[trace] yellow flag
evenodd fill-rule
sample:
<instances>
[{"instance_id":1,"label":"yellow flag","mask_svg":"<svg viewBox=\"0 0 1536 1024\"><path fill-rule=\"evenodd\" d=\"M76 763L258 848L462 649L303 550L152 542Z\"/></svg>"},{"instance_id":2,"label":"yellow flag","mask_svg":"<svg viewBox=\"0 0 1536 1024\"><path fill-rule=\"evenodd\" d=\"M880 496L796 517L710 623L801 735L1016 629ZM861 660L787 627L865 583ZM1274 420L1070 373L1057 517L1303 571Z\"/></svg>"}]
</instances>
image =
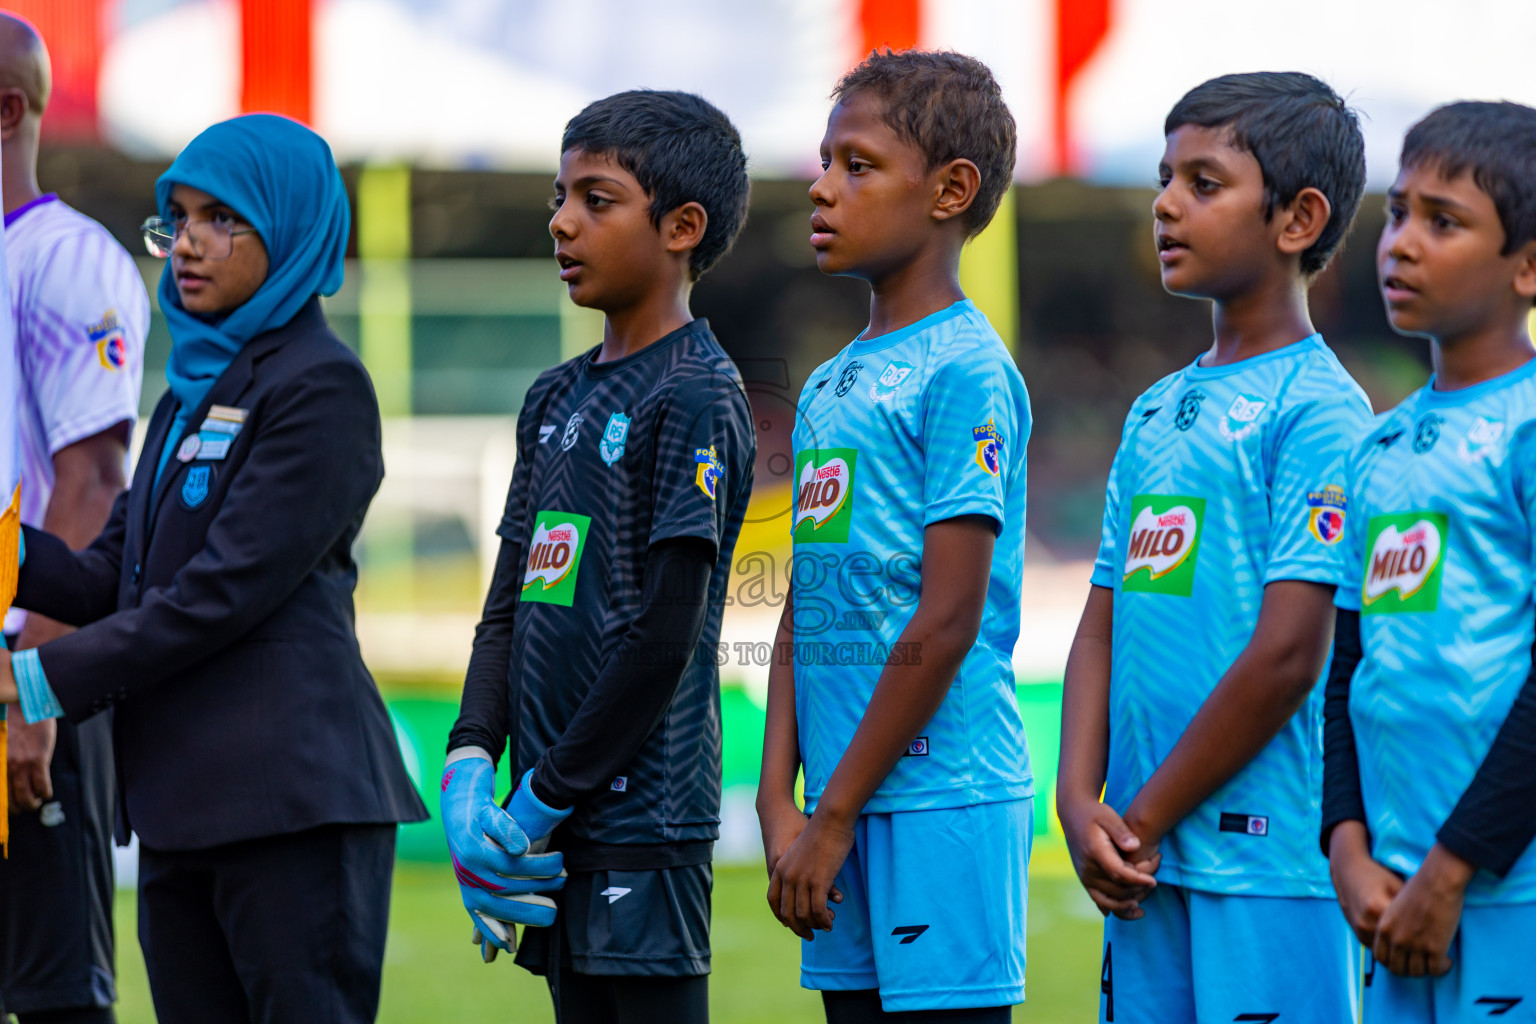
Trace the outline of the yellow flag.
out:
<instances>
[{"instance_id":1,"label":"yellow flag","mask_svg":"<svg viewBox=\"0 0 1536 1024\"><path fill-rule=\"evenodd\" d=\"M15 340L15 323L12 310L3 231L0 227L0 500L6 507L0 515L0 616L8 609L16 593L20 531L20 465L17 430L18 363ZM4 721L0 719L0 849L8 842L8 782L6 778L6 737Z\"/></svg>"}]
</instances>

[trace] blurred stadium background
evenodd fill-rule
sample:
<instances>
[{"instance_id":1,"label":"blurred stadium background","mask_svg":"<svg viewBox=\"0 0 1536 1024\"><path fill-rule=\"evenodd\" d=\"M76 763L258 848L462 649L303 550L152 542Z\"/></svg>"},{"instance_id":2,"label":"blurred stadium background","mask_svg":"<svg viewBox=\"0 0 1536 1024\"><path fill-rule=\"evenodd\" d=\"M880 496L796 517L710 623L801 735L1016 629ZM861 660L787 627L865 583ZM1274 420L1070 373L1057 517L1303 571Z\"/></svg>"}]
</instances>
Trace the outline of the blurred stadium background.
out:
<instances>
[{"instance_id":1,"label":"blurred stadium background","mask_svg":"<svg viewBox=\"0 0 1536 1024\"><path fill-rule=\"evenodd\" d=\"M45 122L40 184L104 223L138 255L137 224L152 211L152 181L201 128L242 111L273 110L308 121L331 141L356 211L346 287L326 305L333 324L371 367L384 411L387 476L360 543L359 636L392 710L408 766L435 809L435 789L514 457L513 426L525 389L539 371L596 343L602 320L569 304L553 271L546 204L564 122L588 101L628 87L684 88L708 96L742 128L755 184L749 222L733 253L696 289L694 312L708 317L749 380L760 435L757 483L725 629L726 810L717 874L715 1007L721 1021L820 1020L818 1001L796 988L796 945L763 910L754 792L766 674L753 645L769 640L787 580L788 441L795 395L806 374L864 326L864 286L819 276L806 241L808 198L832 83L874 45L955 48L993 66L1020 127L1017 184L994 223L966 252L963 282L1012 347L1034 395L1029 553L1016 673L1037 776L1037 839L1031 908L1030 999L1019 1020L1091 1020L1098 994L1098 916L1074 886L1051 808L1062 670L1097 540L1103 482L1127 404L1149 383L1193 357L1210 337L1207 309L1163 294L1147 227L1164 113L1189 86L1229 70L1302 69L1326 78L1363 112L1372 192L1391 181L1402 131L1435 104L1463 96L1536 102L1529 61L1536 5L1524 0L1241 0L1178 15L1152 0L0 0L38 25L52 52L55 91ZM550 1019L540 982L509 966L482 967L473 954L435 821L404 829L384 995L383 1020ZM1367 196L1351 242L1312 291L1315 321L1381 410L1423 381L1424 348L1393 337L1379 309L1371 254L1383 213L1378 195ZM152 1021L127 894L119 902L122 1021ZM157 311L145 364L144 414L162 394L169 340ZM1429 48L1421 40L1450 31L1469 45ZM152 298L161 264L139 256ZM124 884L133 878L132 852L119 860Z\"/></svg>"}]
</instances>

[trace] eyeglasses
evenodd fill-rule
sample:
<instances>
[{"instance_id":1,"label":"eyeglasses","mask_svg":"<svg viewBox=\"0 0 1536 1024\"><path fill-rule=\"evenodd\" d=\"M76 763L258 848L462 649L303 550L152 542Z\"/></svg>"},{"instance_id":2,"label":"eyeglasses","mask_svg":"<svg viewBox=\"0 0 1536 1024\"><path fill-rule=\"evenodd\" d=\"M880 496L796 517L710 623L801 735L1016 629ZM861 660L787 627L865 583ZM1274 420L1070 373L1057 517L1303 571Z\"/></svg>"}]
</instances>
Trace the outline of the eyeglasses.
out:
<instances>
[{"instance_id":1,"label":"eyeglasses","mask_svg":"<svg viewBox=\"0 0 1536 1024\"><path fill-rule=\"evenodd\" d=\"M146 249L151 255L160 258L168 258L172 253L177 237L186 232L194 253L198 258L217 260L228 259L232 253L234 236L257 233L253 227L237 227L228 221L216 220L193 221L185 218L168 219L156 216L143 221L141 230Z\"/></svg>"}]
</instances>

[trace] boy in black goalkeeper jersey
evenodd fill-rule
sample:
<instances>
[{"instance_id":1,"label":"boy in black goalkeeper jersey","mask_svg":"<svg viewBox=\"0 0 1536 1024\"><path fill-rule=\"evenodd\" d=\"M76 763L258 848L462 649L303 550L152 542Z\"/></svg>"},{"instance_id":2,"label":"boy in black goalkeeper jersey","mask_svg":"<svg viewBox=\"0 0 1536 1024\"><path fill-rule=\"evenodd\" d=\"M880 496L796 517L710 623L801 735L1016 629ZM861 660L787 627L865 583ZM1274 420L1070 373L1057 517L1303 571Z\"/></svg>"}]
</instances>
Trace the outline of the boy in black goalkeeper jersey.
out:
<instances>
[{"instance_id":1,"label":"boy in black goalkeeper jersey","mask_svg":"<svg viewBox=\"0 0 1536 1024\"><path fill-rule=\"evenodd\" d=\"M561 274L573 301L607 316L602 346L541 374L528 393L518 421L516 466L500 528L501 548L473 651L443 780L442 814L461 889L488 957L512 946L512 923L528 924L516 962L547 977L561 1022L707 1021L711 860L721 804L721 728L716 647L733 552L750 493L756 444L748 404L736 367L688 304L692 284L728 250L745 217L749 186L738 133L724 114L696 95L636 90L595 102L566 127L550 225ZM508 740L516 789L504 811L493 799L493 769Z\"/></svg>"}]
</instances>

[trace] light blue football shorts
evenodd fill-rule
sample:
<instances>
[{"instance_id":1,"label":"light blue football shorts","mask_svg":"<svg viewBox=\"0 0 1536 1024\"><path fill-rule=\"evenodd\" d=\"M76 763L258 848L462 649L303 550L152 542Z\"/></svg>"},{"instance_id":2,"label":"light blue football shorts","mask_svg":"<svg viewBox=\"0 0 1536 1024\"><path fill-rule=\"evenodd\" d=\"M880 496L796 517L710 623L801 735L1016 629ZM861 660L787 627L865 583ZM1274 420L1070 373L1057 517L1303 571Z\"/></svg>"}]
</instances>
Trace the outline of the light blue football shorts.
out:
<instances>
[{"instance_id":1,"label":"light blue football shorts","mask_svg":"<svg viewBox=\"0 0 1536 1024\"><path fill-rule=\"evenodd\" d=\"M1105 918L1099 1020L1105 1024L1270 1024L1350 1024L1358 1019L1358 943L1334 899L1220 895L1160 884L1141 904L1146 916L1136 921Z\"/></svg>"},{"instance_id":2,"label":"light blue football shorts","mask_svg":"<svg viewBox=\"0 0 1536 1024\"><path fill-rule=\"evenodd\" d=\"M813 941L802 942L801 985L812 990L879 990L885 1012L1004 1006L1024 1001L1028 863L1033 837L1033 798L954 808L863 815L856 824L854 847L834 883L844 896L842 904L831 904L835 917L832 932L817 932Z\"/></svg>"},{"instance_id":3,"label":"light blue football shorts","mask_svg":"<svg viewBox=\"0 0 1536 1024\"><path fill-rule=\"evenodd\" d=\"M1439 978L1405 978L1392 975L1365 950L1360 950L1364 965L1362 990L1363 1024L1529 1024L1536 1021L1536 904L1466 907L1448 953L1454 963L1450 972Z\"/></svg>"}]
</instances>

